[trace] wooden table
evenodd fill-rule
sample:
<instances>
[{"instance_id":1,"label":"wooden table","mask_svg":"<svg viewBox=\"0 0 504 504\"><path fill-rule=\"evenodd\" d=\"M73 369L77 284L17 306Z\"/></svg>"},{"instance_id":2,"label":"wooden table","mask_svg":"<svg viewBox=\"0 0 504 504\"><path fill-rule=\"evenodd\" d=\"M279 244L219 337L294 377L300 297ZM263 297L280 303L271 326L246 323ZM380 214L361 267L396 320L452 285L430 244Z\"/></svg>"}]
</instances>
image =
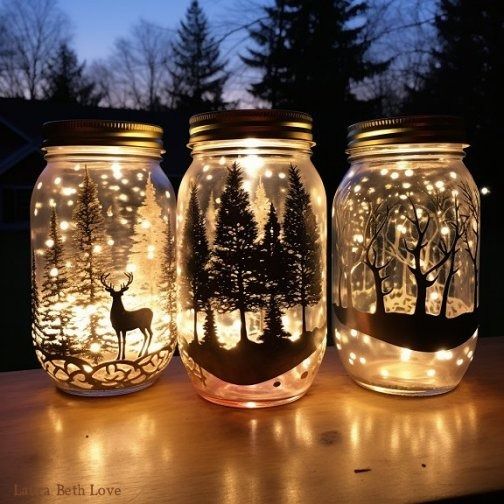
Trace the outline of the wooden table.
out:
<instances>
[{"instance_id":1,"label":"wooden table","mask_svg":"<svg viewBox=\"0 0 504 504\"><path fill-rule=\"evenodd\" d=\"M458 390L444 396L418 399L387 396L361 389L345 375L333 348L329 349L317 379L307 396L291 405L263 410L236 410L212 405L195 395L178 358L174 359L158 383L147 390L128 396L105 399L83 399L57 392L41 370L0 374L0 398L1 502L53 502L216 503L221 504L272 503L283 504L341 502L410 502L500 491L504 490L504 337L479 341L476 357ZM97 493L99 488L114 487L112 497L89 496L91 484ZM14 491L44 492L48 486L51 496L15 497ZM64 485L71 494L57 497L57 484ZM82 489L86 496L72 495Z\"/></svg>"}]
</instances>

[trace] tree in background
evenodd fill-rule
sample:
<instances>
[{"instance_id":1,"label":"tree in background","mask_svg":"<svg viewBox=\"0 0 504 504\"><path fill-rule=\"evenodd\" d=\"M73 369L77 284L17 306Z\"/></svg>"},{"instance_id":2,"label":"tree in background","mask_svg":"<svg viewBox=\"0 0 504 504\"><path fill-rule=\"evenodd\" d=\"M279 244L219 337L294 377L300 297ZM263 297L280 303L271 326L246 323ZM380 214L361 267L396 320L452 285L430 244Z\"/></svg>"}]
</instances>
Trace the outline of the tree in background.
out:
<instances>
[{"instance_id":1,"label":"tree in background","mask_svg":"<svg viewBox=\"0 0 504 504\"><path fill-rule=\"evenodd\" d=\"M42 323L41 302L37 279L37 274L35 258L35 254L32 250L31 275L31 321L32 339L36 348L41 348L44 337Z\"/></svg>"},{"instance_id":2,"label":"tree in background","mask_svg":"<svg viewBox=\"0 0 504 504\"><path fill-rule=\"evenodd\" d=\"M169 214L166 218L164 245L163 246L163 257L161 262L162 266L160 276L160 291L163 297L162 307L164 312L168 315L170 319L168 324L171 337L176 336L177 332L176 319L176 275L175 240L175 236L172 230L170 215Z\"/></svg>"},{"instance_id":3,"label":"tree in background","mask_svg":"<svg viewBox=\"0 0 504 504\"><path fill-rule=\"evenodd\" d=\"M373 63L367 55L370 44L365 38L365 19L367 8L367 2L353 2L349 0L275 0L273 4L263 9L267 19L248 30L255 43L242 58L247 65L261 73L260 79L252 83L249 90L255 97L269 102L273 107L305 110L314 116L316 137L319 147L316 154L326 166L338 164L342 167L339 175L335 169L325 180L335 187L345 166L344 151L347 125L357 119L369 117L378 106L379 100L361 100L352 91L354 84L371 77L387 68L387 63Z\"/></svg>"},{"instance_id":4,"label":"tree in background","mask_svg":"<svg viewBox=\"0 0 504 504\"><path fill-rule=\"evenodd\" d=\"M270 200L267 198L263 182L261 177L257 186L254 197L253 201L253 205L254 215L257 223L258 231L257 241L261 241L264 235L265 226L268 220L271 209Z\"/></svg>"},{"instance_id":5,"label":"tree in background","mask_svg":"<svg viewBox=\"0 0 504 504\"><path fill-rule=\"evenodd\" d=\"M51 61L56 54L61 43L68 40L69 19L59 8L56 0L10 0L3 2L0 8L0 45L0 92L1 96L14 97L23 97L29 99L36 99L41 97L43 92L42 85L44 81L44 75Z\"/></svg>"},{"instance_id":6,"label":"tree in background","mask_svg":"<svg viewBox=\"0 0 504 504\"><path fill-rule=\"evenodd\" d=\"M197 0L193 0L187 10L185 20L181 21L176 40L172 45L173 57L169 70L172 81L169 88L169 94L171 98L171 104L173 108L199 112L207 110L217 110L225 108L226 104L223 98L223 88L228 78L225 68L227 63L221 59L219 45L217 41L211 36L207 18Z\"/></svg>"},{"instance_id":7,"label":"tree in background","mask_svg":"<svg viewBox=\"0 0 504 504\"><path fill-rule=\"evenodd\" d=\"M45 72L44 71L45 82L43 86L43 98L47 100L62 103L78 103L85 106L97 106L101 99L101 95L96 92L94 83L87 78L84 73L85 67L85 63L79 63L76 53L69 46L66 42L62 42L55 56L51 59Z\"/></svg>"},{"instance_id":8,"label":"tree in background","mask_svg":"<svg viewBox=\"0 0 504 504\"><path fill-rule=\"evenodd\" d=\"M220 197L221 202L217 216L217 226L211 265L211 271L214 282L214 298L219 312L223 313L238 310L240 314L241 329L240 338L242 344L248 342L245 312L256 310L260 305L259 281L257 273L257 252L255 243L257 236L257 227L251 207L247 191L243 189L242 184L243 174L236 162L229 169L224 189Z\"/></svg>"},{"instance_id":9,"label":"tree in background","mask_svg":"<svg viewBox=\"0 0 504 504\"><path fill-rule=\"evenodd\" d=\"M287 254L287 266L285 296L286 303L290 306L302 305L302 333L306 334L306 310L308 306L316 304L320 301L322 292L321 275L321 261L322 253L320 243L320 232L311 205L310 197L303 184L299 170L291 165L289 172L289 186L285 204L285 210L283 226L284 236L284 244Z\"/></svg>"},{"instance_id":10,"label":"tree in background","mask_svg":"<svg viewBox=\"0 0 504 504\"><path fill-rule=\"evenodd\" d=\"M437 32L438 43L432 53L430 69L426 74L419 76L420 84L416 89L410 89L409 99L405 103L407 111L415 113L446 113L464 117L471 142L476 148L469 151L469 164L474 156L477 160L476 166L489 168L488 174L479 174L486 178L492 176L490 170L495 160L495 147L500 141L502 116L504 112L504 61L501 50L504 46L504 10L500 2L490 1L475 2L470 0L440 0L437 14L434 20L434 26Z\"/></svg>"}]
</instances>

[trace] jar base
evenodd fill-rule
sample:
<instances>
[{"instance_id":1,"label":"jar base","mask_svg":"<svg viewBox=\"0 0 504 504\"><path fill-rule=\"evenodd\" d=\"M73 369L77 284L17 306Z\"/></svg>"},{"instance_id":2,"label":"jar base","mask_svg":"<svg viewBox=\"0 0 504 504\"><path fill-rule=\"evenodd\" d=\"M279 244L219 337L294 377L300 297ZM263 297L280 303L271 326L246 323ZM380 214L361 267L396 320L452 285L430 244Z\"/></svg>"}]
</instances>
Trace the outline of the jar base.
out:
<instances>
[{"instance_id":1,"label":"jar base","mask_svg":"<svg viewBox=\"0 0 504 504\"><path fill-rule=\"evenodd\" d=\"M305 395L305 391L297 395L281 399L267 400L245 400L241 401L237 400L226 400L226 399L204 394L200 391L197 393L204 399L215 404L228 407L246 409L255 409L279 406L291 403L299 399Z\"/></svg>"},{"instance_id":2,"label":"jar base","mask_svg":"<svg viewBox=\"0 0 504 504\"><path fill-rule=\"evenodd\" d=\"M74 389L66 388L56 385L59 390L65 393L81 397L109 397L125 395L143 390L154 384L156 380L152 380L147 382L131 387L119 389L109 389L111 390L95 389L88 390L82 389Z\"/></svg>"},{"instance_id":3,"label":"jar base","mask_svg":"<svg viewBox=\"0 0 504 504\"><path fill-rule=\"evenodd\" d=\"M360 381L353 378L353 379L357 384L366 389L385 394L394 395L414 397L426 397L440 395L447 393L455 389L457 385L452 386L435 388L413 389L393 387L387 387L374 384L371 384Z\"/></svg>"}]
</instances>

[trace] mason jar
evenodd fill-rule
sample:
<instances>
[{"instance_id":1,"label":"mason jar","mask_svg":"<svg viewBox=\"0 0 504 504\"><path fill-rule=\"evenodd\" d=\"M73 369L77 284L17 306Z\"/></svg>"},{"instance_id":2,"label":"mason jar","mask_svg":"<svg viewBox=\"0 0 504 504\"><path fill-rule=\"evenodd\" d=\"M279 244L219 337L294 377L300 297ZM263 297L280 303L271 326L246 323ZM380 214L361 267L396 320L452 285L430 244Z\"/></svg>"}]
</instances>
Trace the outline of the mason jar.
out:
<instances>
[{"instance_id":1,"label":"mason jar","mask_svg":"<svg viewBox=\"0 0 504 504\"><path fill-rule=\"evenodd\" d=\"M123 394L141 389L151 384L170 361L176 345L175 254L175 198L172 186L159 165L162 153L162 129L153 125L105 120L72 120L46 123L43 128L45 138L43 146L47 163L34 188L31 203L32 285L32 337L38 361L60 389L73 394L98 396Z\"/></svg>"},{"instance_id":2,"label":"mason jar","mask_svg":"<svg viewBox=\"0 0 504 504\"><path fill-rule=\"evenodd\" d=\"M190 119L190 144L193 161L181 183L177 207L178 234L177 241L177 262L179 349L187 371L198 393L211 402L229 406L256 408L276 405L294 401L306 392L314 378L324 353L326 342L326 197L322 182L310 159L312 143L312 118L304 113L278 110L237 110L196 115Z\"/></svg>"},{"instance_id":3,"label":"mason jar","mask_svg":"<svg viewBox=\"0 0 504 504\"><path fill-rule=\"evenodd\" d=\"M446 392L457 386L473 358L478 334L478 288L480 232L480 208L479 193L463 161L465 144L463 127L457 118L443 116L419 116L415 117L396 117L363 122L350 126L348 151L351 167L338 188L333 205L333 267L332 290L334 337L343 365L354 380L364 387L391 394L410 395L432 395Z\"/></svg>"}]
</instances>

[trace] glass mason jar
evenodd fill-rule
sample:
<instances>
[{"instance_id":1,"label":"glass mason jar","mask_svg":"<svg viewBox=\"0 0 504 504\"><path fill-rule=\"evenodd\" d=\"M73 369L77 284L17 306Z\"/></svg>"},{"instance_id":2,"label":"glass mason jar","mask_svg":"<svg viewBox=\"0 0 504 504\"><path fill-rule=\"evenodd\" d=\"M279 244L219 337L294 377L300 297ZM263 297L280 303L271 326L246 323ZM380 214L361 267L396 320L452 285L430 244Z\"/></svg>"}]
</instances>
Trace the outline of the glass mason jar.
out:
<instances>
[{"instance_id":1,"label":"glass mason jar","mask_svg":"<svg viewBox=\"0 0 504 504\"><path fill-rule=\"evenodd\" d=\"M351 167L338 188L333 205L333 265L332 296L335 340L344 367L357 383L372 390L401 395L432 395L446 392L457 386L473 358L477 337L480 202L478 190L463 162L465 144L463 128L456 118L441 116L419 116L384 119L358 123L349 128L349 153Z\"/></svg>"},{"instance_id":2,"label":"glass mason jar","mask_svg":"<svg viewBox=\"0 0 504 504\"><path fill-rule=\"evenodd\" d=\"M177 206L177 219L179 228L177 261L179 350L187 370L198 393L211 402L229 406L254 408L278 405L296 400L304 394L312 383L324 353L326 342L326 197L322 182L310 159L312 140L312 122L310 116L297 112L274 110L240 110L196 115L190 121L190 146L193 151L193 162L182 180Z\"/></svg>"},{"instance_id":3,"label":"glass mason jar","mask_svg":"<svg viewBox=\"0 0 504 504\"><path fill-rule=\"evenodd\" d=\"M39 362L59 388L72 394L98 396L125 394L144 388L152 383L169 362L176 346L175 309L175 197L171 184L159 166L162 151L162 129L152 125L102 120L70 120L44 124L46 167L40 176L33 191L31 205L32 280L32 337Z\"/></svg>"}]
</instances>

